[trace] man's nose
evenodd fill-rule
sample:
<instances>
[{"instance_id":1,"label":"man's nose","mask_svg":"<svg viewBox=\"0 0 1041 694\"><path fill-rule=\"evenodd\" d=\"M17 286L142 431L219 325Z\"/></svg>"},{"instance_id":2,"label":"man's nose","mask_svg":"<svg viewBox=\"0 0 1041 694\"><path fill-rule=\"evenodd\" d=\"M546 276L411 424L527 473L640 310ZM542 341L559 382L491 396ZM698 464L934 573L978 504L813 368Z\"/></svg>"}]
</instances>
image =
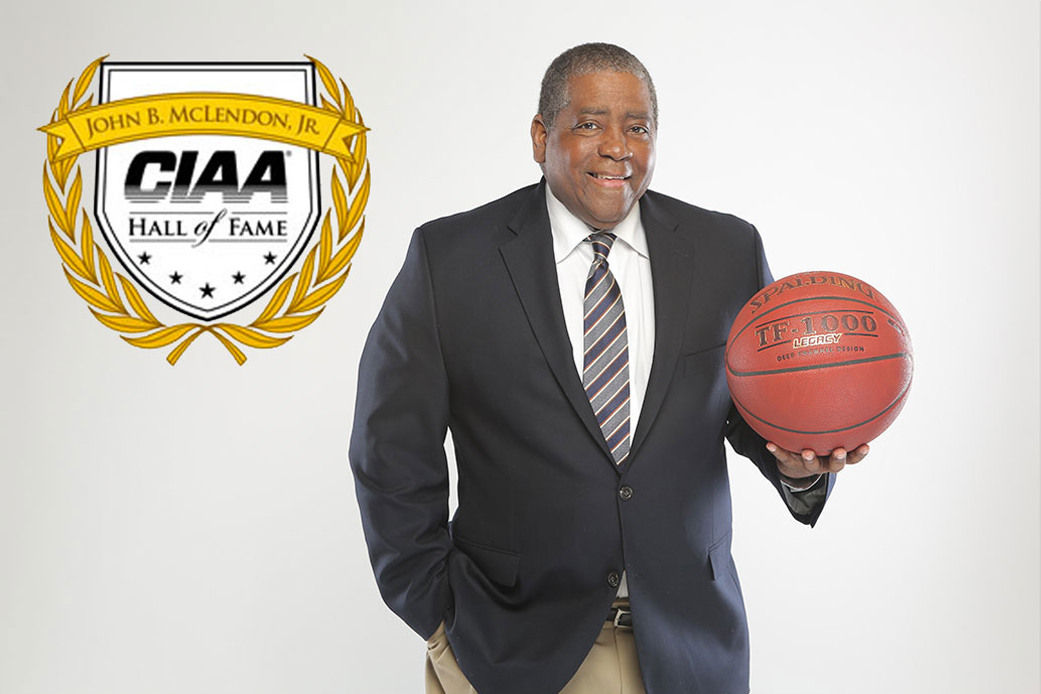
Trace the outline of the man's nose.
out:
<instances>
[{"instance_id":1,"label":"man's nose","mask_svg":"<svg viewBox=\"0 0 1041 694\"><path fill-rule=\"evenodd\" d=\"M602 156L611 158L617 161L628 159L632 154L628 146L628 143L624 133L621 128L606 128L600 142L598 153Z\"/></svg>"}]
</instances>

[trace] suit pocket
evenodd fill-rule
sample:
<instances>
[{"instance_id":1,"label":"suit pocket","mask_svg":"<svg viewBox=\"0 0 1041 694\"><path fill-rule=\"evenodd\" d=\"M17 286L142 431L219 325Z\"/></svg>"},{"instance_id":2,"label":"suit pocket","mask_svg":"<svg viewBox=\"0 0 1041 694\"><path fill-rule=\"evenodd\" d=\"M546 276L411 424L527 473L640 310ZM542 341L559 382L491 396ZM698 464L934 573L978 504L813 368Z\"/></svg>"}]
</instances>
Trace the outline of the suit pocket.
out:
<instances>
[{"instance_id":1,"label":"suit pocket","mask_svg":"<svg viewBox=\"0 0 1041 694\"><path fill-rule=\"evenodd\" d=\"M722 344L712 348L695 353L687 355L683 357L683 373L684 377L689 377L697 374L709 372L717 372L723 369L726 345Z\"/></svg>"},{"instance_id":2,"label":"suit pocket","mask_svg":"<svg viewBox=\"0 0 1041 694\"><path fill-rule=\"evenodd\" d=\"M427 649L438 656L448 643L446 631L446 626L443 619L439 626L431 637L427 641Z\"/></svg>"},{"instance_id":3,"label":"suit pocket","mask_svg":"<svg viewBox=\"0 0 1041 694\"><path fill-rule=\"evenodd\" d=\"M489 580L504 587L513 587L516 583L519 570L520 554L503 550L467 540L458 536L454 536L453 540L457 548L463 553L467 555Z\"/></svg>"},{"instance_id":4,"label":"suit pocket","mask_svg":"<svg viewBox=\"0 0 1041 694\"><path fill-rule=\"evenodd\" d=\"M730 554L729 532L711 546L708 551L709 568L712 580L716 581L720 580L730 572L731 555Z\"/></svg>"}]
</instances>

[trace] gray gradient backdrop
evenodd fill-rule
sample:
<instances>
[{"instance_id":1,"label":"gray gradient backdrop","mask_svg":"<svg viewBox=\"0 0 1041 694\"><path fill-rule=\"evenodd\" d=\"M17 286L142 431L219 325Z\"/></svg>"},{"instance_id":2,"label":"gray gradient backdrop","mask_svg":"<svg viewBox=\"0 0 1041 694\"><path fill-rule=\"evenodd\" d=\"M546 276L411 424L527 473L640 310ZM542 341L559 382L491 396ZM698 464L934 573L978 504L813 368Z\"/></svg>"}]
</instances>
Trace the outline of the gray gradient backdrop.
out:
<instances>
[{"instance_id":1,"label":"gray gradient backdrop","mask_svg":"<svg viewBox=\"0 0 1041 694\"><path fill-rule=\"evenodd\" d=\"M542 70L561 49L586 40L618 41L642 57L658 83L662 117L654 189L751 220L762 231L776 277L812 268L842 270L874 283L898 305L915 338L916 374L909 403L863 465L845 473L819 526L814 532L795 525L751 466L733 458L736 554L751 618L753 692L1036 693L1039 689L1039 5L1035 2L863 1L757 2L453 4L258 2L55 2L6 5L0 31L4 148L0 431L0 694L419 692L424 644L383 607L370 574L346 455L360 347L416 225L538 180L527 134ZM66 82L101 53L120 61L299 60L304 52L317 56L348 82L369 124L373 185L365 238L348 281L317 322L279 350L251 353L242 368L212 339L200 339L172 369L160 353L131 348L95 320L67 284L48 235L40 178L46 139L39 133Z\"/></svg>"}]
</instances>

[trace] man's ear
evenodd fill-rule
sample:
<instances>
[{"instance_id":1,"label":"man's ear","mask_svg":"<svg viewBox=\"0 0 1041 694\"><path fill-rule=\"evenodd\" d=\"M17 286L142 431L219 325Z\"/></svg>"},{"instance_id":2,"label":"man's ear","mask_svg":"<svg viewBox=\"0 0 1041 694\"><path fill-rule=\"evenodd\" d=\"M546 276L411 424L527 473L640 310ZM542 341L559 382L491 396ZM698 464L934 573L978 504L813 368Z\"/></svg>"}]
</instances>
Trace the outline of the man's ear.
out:
<instances>
[{"instance_id":1,"label":"man's ear","mask_svg":"<svg viewBox=\"0 0 1041 694\"><path fill-rule=\"evenodd\" d=\"M542 115L535 115L531 125L531 135L534 160L541 165L545 163L546 159L546 143L548 136L548 131L542 119Z\"/></svg>"}]
</instances>

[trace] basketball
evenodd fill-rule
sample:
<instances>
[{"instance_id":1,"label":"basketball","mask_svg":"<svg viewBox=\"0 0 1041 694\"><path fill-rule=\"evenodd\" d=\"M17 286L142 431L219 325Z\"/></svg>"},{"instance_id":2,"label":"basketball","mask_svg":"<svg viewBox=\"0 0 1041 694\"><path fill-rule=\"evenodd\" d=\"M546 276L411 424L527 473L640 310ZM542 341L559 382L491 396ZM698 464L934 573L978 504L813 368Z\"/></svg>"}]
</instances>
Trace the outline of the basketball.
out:
<instances>
[{"instance_id":1,"label":"basketball","mask_svg":"<svg viewBox=\"0 0 1041 694\"><path fill-rule=\"evenodd\" d=\"M911 342L906 325L893 305L876 289L862 280L840 273L821 271L795 274L781 279L760 290L739 312L728 337L725 360L727 380L733 402L748 424L763 437L792 452L809 448L823 457L839 446L851 450L874 439L893 423L905 402L912 381L913 361Z\"/></svg>"}]
</instances>

